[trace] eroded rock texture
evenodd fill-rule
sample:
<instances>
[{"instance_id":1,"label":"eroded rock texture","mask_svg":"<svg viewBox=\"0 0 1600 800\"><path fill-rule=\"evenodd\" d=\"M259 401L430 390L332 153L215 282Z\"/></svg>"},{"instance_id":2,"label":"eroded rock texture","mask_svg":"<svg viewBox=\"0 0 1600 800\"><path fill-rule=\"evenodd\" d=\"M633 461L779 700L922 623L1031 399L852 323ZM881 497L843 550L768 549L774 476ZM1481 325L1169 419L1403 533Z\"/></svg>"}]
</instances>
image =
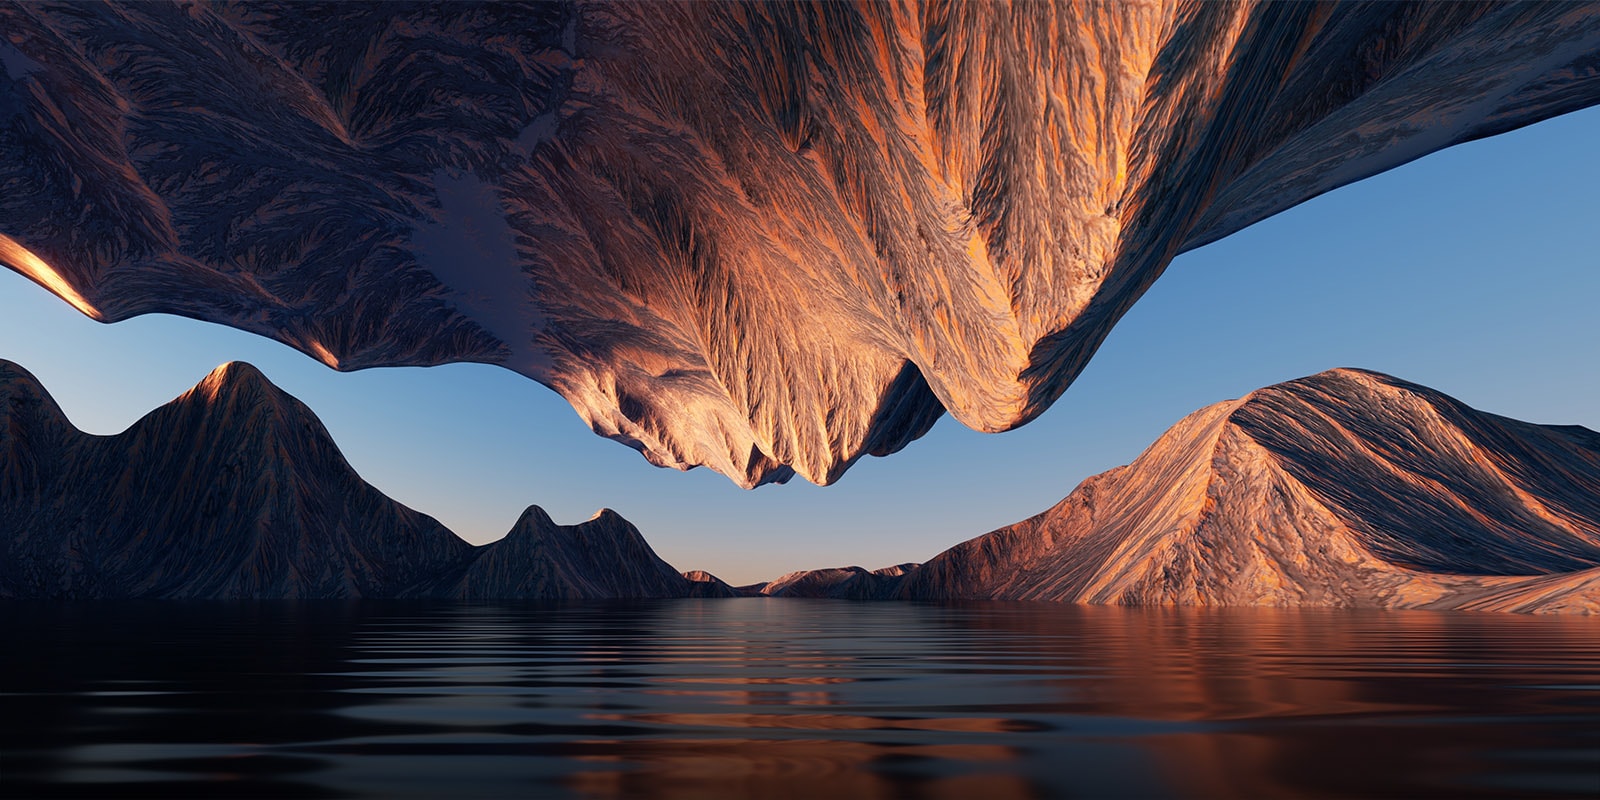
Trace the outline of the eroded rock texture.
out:
<instances>
[{"instance_id":1,"label":"eroded rock texture","mask_svg":"<svg viewBox=\"0 0 1600 800\"><path fill-rule=\"evenodd\" d=\"M465 361L499 363L559 391L598 433L631 444L660 466L708 465L747 485L799 475L830 483L862 454L889 454L919 436L946 410L971 428L996 432L1028 422L1068 387L1111 327L1176 255L1318 194L1438 149L1592 104L1600 97L1600 10L1582 3L785 3L253 4L6 4L0 15L0 259L101 321L160 311L221 322L281 340L341 369Z\"/></svg>"},{"instance_id":2,"label":"eroded rock texture","mask_svg":"<svg viewBox=\"0 0 1600 800\"><path fill-rule=\"evenodd\" d=\"M655 555L633 526L608 509L575 526L558 526L537 506L528 509L509 536L475 548L432 519L390 499L355 474L312 412L245 363L224 364L193 389L114 436L90 436L73 427L35 378L15 364L0 360L0 598L65 599L140 598L257 598L445 597L467 599L590 599L688 596L696 588Z\"/></svg>"},{"instance_id":3,"label":"eroded rock texture","mask_svg":"<svg viewBox=\"0 0 1600 800\"><path fill-rule=\"evenodd\" d=\"M1087 479L1059 504L1041 514L953 547L906 576L897 596L916 599L996 598L1119 604L1329 606L1600 613L1600 434L1581 427L1534 425L1476 411L1440 393L1373 372L1336 370L1263 389L1195 412L1168 431L1131 464Z\"/></svg>"}]
</instances>

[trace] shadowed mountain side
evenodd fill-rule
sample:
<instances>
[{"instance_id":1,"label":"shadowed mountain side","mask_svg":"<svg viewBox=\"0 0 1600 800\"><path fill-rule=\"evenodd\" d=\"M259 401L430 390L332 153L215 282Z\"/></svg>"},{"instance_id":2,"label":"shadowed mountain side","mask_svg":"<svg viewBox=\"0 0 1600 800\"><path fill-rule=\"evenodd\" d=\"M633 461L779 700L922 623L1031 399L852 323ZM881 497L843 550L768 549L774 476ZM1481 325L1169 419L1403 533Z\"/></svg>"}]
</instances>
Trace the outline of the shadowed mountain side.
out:
<instances>
[{"instance_id":1,"label":"shadowed mountain side","mask_svg":"<svg viewBox=\"0 0 1600 800\"><path fill-rule=\"evenodd\" d=\"M590 520L573 526L558 526L542 508L530 506L505 538L479 547L459 577L452 576L422 589L418 594L430 597L447 597L471 600L517 598L571 599L684 597L695 593L693 583L657 556L634 526L611 509L603 509Z\"/></svg>"},{"instance_id":2,"label":"shadowed mountain side","mask_svg":"<svg viewBox=\"0 0 1600 800\"><path fill-rule=\"evenodd\" d=\"M103 322L160 312L227 324L282 341L337 369L466 361L500 364L558 391L597 433L628 444L662 467L710 466L745 486L799 476L831 483L862 455L889 455L925 433L946 410L971 429L1000 432L1026 423L1052 404L1173 257L1322 193L1439 150L1591 105L1600 100L1600 6L1589 3L984 2L771 2L527 3L0 3L0 261Z\"/></svg>"},{"instance_id":3,"label":"shadowed mountain side","mask_svg":"<svg viewBox=\"0 0 1600 800\"><path fill-rule=\"evenodd\" d=\"M1584 428L1529 424L1473 410L1433 390L1376 373L1341 369L1267 388L1193 413L1164 434L1133 463L1087 479L1068 497L1044 513L949 549L906 576L896 596L911 599L993 598L1122 604L1328 606L1536 611L1600 611L1600 435Z\"/></svg>"},{"instance_id":4,"label":"shadowed mountain side","mask_svg":"<svg viewBox=\"0 0 1600 800\"><path fill-rule=\"evenodd\" d=\"M313 413L246 363L220 366L193 389L114 436L92 436L74 428L31 373L0 359L0 598L279 598L414 597L580 599L688 596L696 587L656 556L632 525L608 509L578 526L558 526L540 509L532 506L505 539L475 548L432 519L393 501L355 474Z\"/></svg>"}]
</instances>

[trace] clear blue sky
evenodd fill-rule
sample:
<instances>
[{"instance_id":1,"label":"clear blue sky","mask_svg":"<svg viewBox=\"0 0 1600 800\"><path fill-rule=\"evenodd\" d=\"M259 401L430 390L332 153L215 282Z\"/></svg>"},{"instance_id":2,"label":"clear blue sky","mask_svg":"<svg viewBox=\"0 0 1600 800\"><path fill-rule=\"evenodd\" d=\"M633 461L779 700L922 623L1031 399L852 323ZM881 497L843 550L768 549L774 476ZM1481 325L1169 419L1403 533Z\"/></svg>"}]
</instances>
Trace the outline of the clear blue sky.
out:
<instances>
[{"instance_id":1,"label":"clear blue sky","mask_svg":"<svg viewBox=\"0 0 1600 800\"><path fill-rule=\"evenodd\" d=\"M1265 385L1339 366L1366 367L1432 386L1481 409L1534 422L1600 426L1600 109L1591 109L1488 140L1467 144L1330 193L1181 258L1121 323L1073 388L1040 419L1010 434L980 435L944 418L929 435L890 458L862 460L832 488L796 483L744 491L705 469L684 473L653 468L632 450L592 435L557 394L507 371L479 364L337 373L281 345L227 328L172 317L148 316L110 326L92 322L22 277L0 268L0 356L22 364L44 381L76 425L95 433L115 433L228 360L248 360L318 413L359 473L394 498L436 517L473 543L500 538L527 504L542 504L560 523L580 522L601 507L612 507L637 524L661 555L680 569L705 568L734 583L754 582L796 569L855 564L871 567L930 557L947 546L1046 509L1090 474L1128 462L1173 422L1194 409Z\"/></svg>"}]
</instances>

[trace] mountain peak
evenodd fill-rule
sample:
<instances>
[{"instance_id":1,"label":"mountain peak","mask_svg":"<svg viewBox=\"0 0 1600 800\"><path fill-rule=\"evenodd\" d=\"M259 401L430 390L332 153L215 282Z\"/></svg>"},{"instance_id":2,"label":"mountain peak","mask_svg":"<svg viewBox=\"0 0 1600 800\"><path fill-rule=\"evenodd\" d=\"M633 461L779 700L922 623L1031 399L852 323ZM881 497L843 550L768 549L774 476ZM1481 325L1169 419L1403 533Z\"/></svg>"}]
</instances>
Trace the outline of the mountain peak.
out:
<instances>
[{"instance_id":1,"label":"mountain peak","mask_svg":"<svg viewBox=\"0 0 1600 800\"><path fill-rule=\"evenodd\" d=\"M958 545L909 575L902 596L917 599L957 598L1036 599L1098 603L1208 605L1341 605L1448 608L1478 607L1489 596L1522 598L1480 607L1556 608L1530 593L1553 579L1577 593L1561 607L1600 609L1585 572L1600 566L1600 439L1585 430L1539 426L1477 411L1433 389L1373 371L1339 368L1264 388L1185 416L1128 465L1085 480L1065 501L1035 517Z\"/></svg>"},{"instance_id":2,"label":"mountain peak","mask_svg":"<svg viewBox=\"0 0 1600 800\"><path fill-rule=\"evenodd\" d=\"M4 359L0 359L0 385L26 384L42 388L40 381L25 368L14 362Z\"/></svg>"},{"instance_id":3,"label":"mountain peak","mask_svg":"<svg viewBox=\"0 0 1600 800\"><path fill-rule=\"evenodd\" d=\"M236 392L269 390L275 393L282 393L258 368L248 362L238 361L230 361L215 368L203 378L196 388L202 391L210 398Z\"/></svg>"},{"instance_id":4,"label":"mountain peak","mask_svg":"<svg viewBox=\"0 0 1600 800\"><path fill-rule=\"evenodd\" d=\"M537 504L531 504L524 510L511 530L511 534L533 531L546 530L558 527L549 513Z\"/></svg>"}]
</instances>

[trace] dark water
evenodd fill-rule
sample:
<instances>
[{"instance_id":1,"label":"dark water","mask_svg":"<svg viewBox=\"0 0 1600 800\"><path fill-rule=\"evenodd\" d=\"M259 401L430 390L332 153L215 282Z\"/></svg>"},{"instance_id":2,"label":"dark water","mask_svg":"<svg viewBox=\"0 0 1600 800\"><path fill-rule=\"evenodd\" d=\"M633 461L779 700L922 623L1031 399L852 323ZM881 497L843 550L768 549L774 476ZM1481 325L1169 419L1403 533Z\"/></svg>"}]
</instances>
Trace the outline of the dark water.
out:
<instances>
[{"instance_id":1,"label":"dark water","mask_svg":"<svg viewBox=\"0 0 1600 800\"><path fill-rule=\"evenodd\" d=\"M295 797L981 797L1268 797L1283 796L1600 796L1600 621L1481 614L1143 610L992 604L949 606L748 599L577 606L342 604L171 604L43 606L1 603L0 793L6 796Z\"/></svg>"}]
</instances>

